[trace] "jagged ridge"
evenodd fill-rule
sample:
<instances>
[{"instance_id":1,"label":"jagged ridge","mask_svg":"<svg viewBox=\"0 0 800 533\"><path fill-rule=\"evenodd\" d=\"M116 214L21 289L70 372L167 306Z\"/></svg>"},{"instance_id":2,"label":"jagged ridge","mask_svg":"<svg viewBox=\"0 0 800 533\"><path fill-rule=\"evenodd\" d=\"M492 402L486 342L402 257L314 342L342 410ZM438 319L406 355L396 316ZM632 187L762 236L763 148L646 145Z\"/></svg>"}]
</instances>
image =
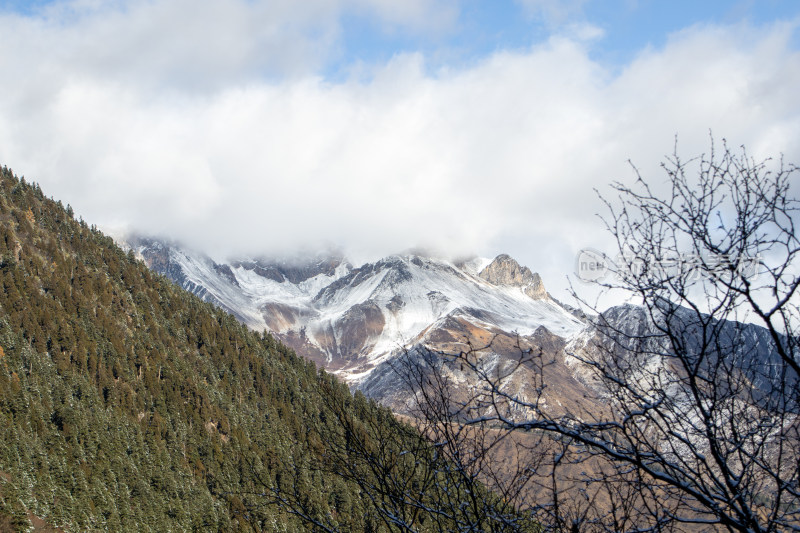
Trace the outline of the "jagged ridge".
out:
<instances>
[{"instance_id":1,"label":"jagged ridge","mask_svg":"<svg viewBox=\"0 0 800 533\"><path fill-rule=\"evenodd\" d=\"M132 240L132 245L151 267L169 276L183 286L230 311L254 329L265 329L278 335L300 352L354 384L365 378L371 370L404 347L414 344L446 317L461 317L483 328L508 334L531 335L542 325L557 336L568 337L584 327L584 323L548 296L541 278L506 255L500 255L492 261L455 262L416 255L392 256L356 267L339 257L293 263L285 261L238 261L222 266L199 254L189 252L176 246L169 247L169 262L163 262L163 248ZM223 267L234 276L232 280L219 273Z\"/></svg>"}]
</instances>

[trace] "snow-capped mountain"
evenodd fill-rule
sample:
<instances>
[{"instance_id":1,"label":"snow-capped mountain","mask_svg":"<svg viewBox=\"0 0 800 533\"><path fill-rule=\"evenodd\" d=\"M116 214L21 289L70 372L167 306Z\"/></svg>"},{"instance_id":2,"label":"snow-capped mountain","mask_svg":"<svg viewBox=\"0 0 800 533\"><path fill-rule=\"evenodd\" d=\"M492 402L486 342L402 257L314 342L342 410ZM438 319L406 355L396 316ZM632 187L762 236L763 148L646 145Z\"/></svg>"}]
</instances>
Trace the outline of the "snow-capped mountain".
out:
<instances>
[{"instance_id":1,"label":"snow-capped mountain","mask_svg":"<svg viewBox=\"0 0 800 533\"><path fill-rule=\"evenodd\" d=\"M616 330L633 339L648 338L645 359L630 360L631 379L641 372L643 381L661 375L665 384L681 373L657 354L668 350L641 306L616 306L589 320L550 297L540 277L507 255L463 261L452 261L415 254L397 255L357 266L334 254L293 261L251 259L219 264L204 255L150 239L132 239L127 242L151 268L171 278L182 287L227 310L254 329L268 331L301 354L397 412L413 413L413 384L403 383L402 364L416 364L428 354L470 352L487 375L501 375L505 369L514 369L500 385L510 398L537 398L538 405L552 413L571 413L579 417L603 410L608 392L589 361L603 355L597 348L610 340ZM769 361L773 347L765 329L756 326L731 323L724 326L733 356L744 361ZM440 358L441 367L455 388L454 394L472 394L473 380L456 359ZM752 378L756 391L774 379L766 369ZM688 322L684 330L690 345L703 342L691 338L703 330ZM523 364L524 354L534 354L537 364ZM671 320L688 320L680 309ZM622 363L630 357L623 350L616 355Z\"/></svg>"},{"instance_id":2,"label":"snow-capped mountain","mask_svg":"<svg viewBox=\"0 0 800 533\"><path fill-rule=\"evenodd\" d=\"M242 260L220 265L203 255L150 239L130 239L129 244L151 268L169 277L186 289L228 310L253 329L269 331L304 355L356 386L367 378L382 363L407 348L465 328L477 337L502 334L523 338L545 331L556 338L567 339L584 328L585 324L549 296L540 277L505 254L492 260L480 258L457 262L411 254L390 256L375 262L354 266L341 257L318 257L301 261Z\"/></svg>"}]
</instances>

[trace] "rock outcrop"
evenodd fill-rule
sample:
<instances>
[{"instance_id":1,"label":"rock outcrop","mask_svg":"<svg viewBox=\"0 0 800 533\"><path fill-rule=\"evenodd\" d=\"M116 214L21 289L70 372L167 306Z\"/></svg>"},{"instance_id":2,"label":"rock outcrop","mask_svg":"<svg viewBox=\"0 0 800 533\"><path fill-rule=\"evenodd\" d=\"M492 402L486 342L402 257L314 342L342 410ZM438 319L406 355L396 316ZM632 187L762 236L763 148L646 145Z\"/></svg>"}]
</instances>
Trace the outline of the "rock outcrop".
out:
<instances>
[{"instance_id":1,"label":"rock outcrop","mask_svg":"<svg viewBox=\"0 0 800 533\"><path fill-rule=\"evenodd\" d=\"M525 294L534 299L547 299L548 296L541 278L538 273L534 273L527 267L519 265L516 260L505 254L501 254L480 272L479 277L494 285L503 286L512 286L522 288Z\"/></svg>"}]
</instances>

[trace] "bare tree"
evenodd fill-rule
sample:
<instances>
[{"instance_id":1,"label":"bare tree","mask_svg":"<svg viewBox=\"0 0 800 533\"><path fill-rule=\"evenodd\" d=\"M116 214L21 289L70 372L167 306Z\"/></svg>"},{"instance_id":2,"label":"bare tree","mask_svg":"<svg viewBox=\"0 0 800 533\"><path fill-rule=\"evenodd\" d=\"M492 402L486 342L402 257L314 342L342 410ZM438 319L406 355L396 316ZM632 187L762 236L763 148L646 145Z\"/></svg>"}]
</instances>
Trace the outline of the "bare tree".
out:
<instances>
[{"instance_id":1,"label":"bare tree","mask_svg":"<svg viewBox=\"0 0 800 533\"><path fill-rule=\"evenodd\" d=\"M538 528L530 508L525 503L536 468L544 462L540 446L533 452L529 442L521 442L508 432L500 431L489 420L479 421L480 399L452 383L452 373L445 368L449 363L436 352L420 348L406 352L391 364L408 396L408 420L424 439L426 446L432 446L438 459L439 483L435 500L439 512L452 518L462 531L532 531Z\"/></svg>"},{"instance_id":2,"label":"bare tree","mask_svg":"<svg viewBox=\"0 0 800 533\"><path fill-rule=\"evenodd\" d=\"M519 516L526 517L527 522L559 531L586 531L591 530L628 531L637 529L654 514L651 508L655 501L651 488L639 482L631 469L587 452L587 448L570 437L542 430L536 427L510 426L505 420L517 419L522 411L530 414L529 405L506 392L505 382L525 367L535 389L543 391L547 385L547 368L555 362L541 350L534 350L518 345L519 358L504 366L484 363L493 359L493 341L478 347L467 340L463 351L449 353L418 347L406 353L392 364L410 396L408 412L429 442L446 458L447 464L467 486L483 485L503 501L502 514L491 508L479 497L469 502L490 527L480 527L476 530L519 531ZM465 380L476 385L466 389L455 382ZM661 530L669 530L666 520L662 520Z\"/></svg>"},{"instance_id":3,"label":"bare tree","mask_svg":"<svg viewBox=\"0 0 800 533\"><path fill-rule=\"evenodd\" d=\"M459 421L466 426L491 424L509 434L538 432L563 446L550 461L553 482L545 512L538 515L555 529L662 530L800 531L800 362L797 329L800 243L794 229L800 205L792 195L798 167L769 161L755 162L745 151L717 150L713 145L709 154L684 162L675 152L662 166L668 179L668 193L662 194L636 171L636 186L613 185L617 198L604 200L609 214L603 219L617 243L619 255L608 262L608 277L598 282L605 289L627 291L640 305L621 306L596 315L592 329L573 341L565 351L598 395L582 409L556 410L542 400L542 394L522 399L503 385L523 365L548 363L535 353L522 353L516 368L488 372L479 360L481 351L470 348L456 354L438 354L468 369L481 386L459 410L474 414ZM578 475L558 476L558 467L565 462L590 465ZM571 504L582 503L578 508L565 512L563 486L572 483ZM620 517L615 499L627 505Z\"/></svg>"},{"instance_id":4,"label":"bare tree","mask_svg":"<svg viewBox=\"0 0 800 533\"><path fill-rule=\"evenodd\" d=\"M523 516L540 527L558 531L627 531L646 530L671 531L677 529L668 514L675 502L662 502L659 490L629 466L609 459L568 433L555 432L537 422L540 416L548 411L543 393L548 387L549 369L557 363L542 350L518 346L519 357L497 365L494 341L478 346L465 341L463 350L449 353L417 346L393 363L394 369L403 380L410 395L408 412L425 437L445 457L450 468L473 483L484 485L508 505L504 510L508 517ZM540 395L522 400L505 385L518 373L523 373ZM557 418L566 425L573 419L600 421L594 405L586 405L580 417L571 412ZM492 524L504 524L478 500L476 504ZM508 523L499 530L514 531ZM464 382L473 383L472 387L463 387Z\"/></svg>"}]
</instances>

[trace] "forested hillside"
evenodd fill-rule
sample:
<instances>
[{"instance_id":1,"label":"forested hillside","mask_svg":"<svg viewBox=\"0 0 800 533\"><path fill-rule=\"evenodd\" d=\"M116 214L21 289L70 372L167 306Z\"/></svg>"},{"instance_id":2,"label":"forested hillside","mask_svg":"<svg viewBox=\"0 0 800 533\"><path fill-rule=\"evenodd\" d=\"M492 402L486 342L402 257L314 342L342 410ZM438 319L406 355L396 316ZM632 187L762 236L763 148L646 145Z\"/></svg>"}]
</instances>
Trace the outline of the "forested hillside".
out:
<instances>
[{"instance_id":1,"label":"forested hillside","mask_svg":"<svg viewBox=\"0 0 800 533\"><path fill-rule=\"evenodd\" d=\"M183 291L126 254L97 229L73 218L72 209L45 197L38 185L25 183L4 167L0 181L0 530L29 528L31 518L68 531L303 530L309 527L283 507L271 503L276 492L331 527L347 531L383 531L385 523L356 484L319 465L330 447L346 451L336 417L345 416L356 427L377 428L384 436L402 427L385 411L348 390L272 338L249 331L228 314ZM341 408L334 417L330 406Z\"/></svg>"}]
</instances>

